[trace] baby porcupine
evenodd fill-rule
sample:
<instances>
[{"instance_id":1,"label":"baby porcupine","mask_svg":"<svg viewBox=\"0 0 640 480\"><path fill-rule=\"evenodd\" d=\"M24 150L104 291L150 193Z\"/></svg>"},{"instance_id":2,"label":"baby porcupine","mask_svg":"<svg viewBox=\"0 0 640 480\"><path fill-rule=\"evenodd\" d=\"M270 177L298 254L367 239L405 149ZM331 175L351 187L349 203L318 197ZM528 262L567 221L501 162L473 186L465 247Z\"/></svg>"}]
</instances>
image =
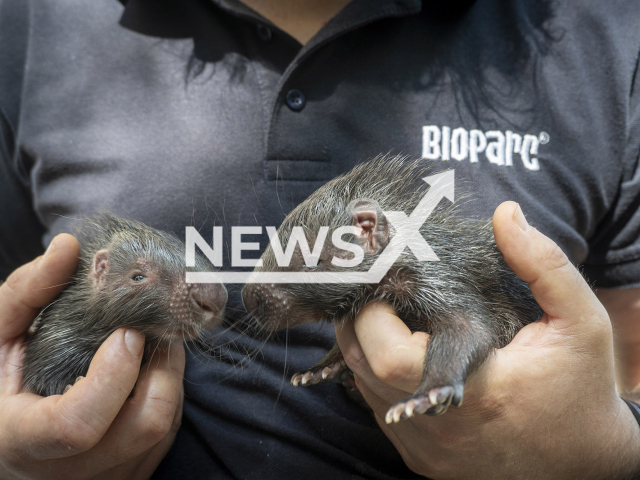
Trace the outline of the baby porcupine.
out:
<instances>
[{"instance_id":1,"label":"baby porcupine","mask_svg":"<svg viewBox=\"0 0 640 480\"><path fill-rule=\"evenodd\" d=\"M414 394L391 407L386 422L396 422L415 413L442 414L450 405L461 406L465 381L488 357L493 349L505 346L523 326L540 318L542 314L526 283L519 279L505 263L495 244L491 222L459 217L456 205L442 200L421 226L415 225L440 261L419 261L407 247L379 283L335 283L247 284L243 291L243 300L248 311L266 331L317 321L351 321L369 301L388 302L413 332L420 331L430 334L422 380ZM302 227L310 247L314 246L321 226L329 227L328 233L320 233L328 240L339 227L354 226L356 233L345 235L343 240L359 245L364 252L364 258L357 266L349 268L336 266L331 259L354 259L353 254L338 248L329 241L325 242L317 259L308 254L306 259L297 244L289 266L279 266L271 243L262 256L262 264L255 272L332 272L339 278L339 272L368 272L397 232L384 212L403 212L410 216L429 188L422 179L430 173L422 162L398 157L378 157L327 183L291 212L277 231L282 247L287 245L296 226ZM326 357L309 371L294 374L292 384L309 385L324 381L346 382L349 373L337 343Z\"/></svg>"},{"instance_id":2,"label":"baby porcupine","mask_svg":"<svg viewBox=\"0 0 640 480\"><path fill-rule=\"evenodd\" d=\"M145 354L146 359L158 347L174 338L195 339L203 330L215 326L222 318L227 296L223 284L185 284L185 245L175 235L153 229L139 222L104 213L84 219L76 235L82 248L77 271L69 285L56 300L42 310L35 321L25 349L22 368L24 389L43 396L61 394L80 377L86 375L90 363L97 350L110 334L120 327L131 327L146 335ZM210 264L198 253L194 270L203 271L210 270Z\"/></svg>"}]
</instances>

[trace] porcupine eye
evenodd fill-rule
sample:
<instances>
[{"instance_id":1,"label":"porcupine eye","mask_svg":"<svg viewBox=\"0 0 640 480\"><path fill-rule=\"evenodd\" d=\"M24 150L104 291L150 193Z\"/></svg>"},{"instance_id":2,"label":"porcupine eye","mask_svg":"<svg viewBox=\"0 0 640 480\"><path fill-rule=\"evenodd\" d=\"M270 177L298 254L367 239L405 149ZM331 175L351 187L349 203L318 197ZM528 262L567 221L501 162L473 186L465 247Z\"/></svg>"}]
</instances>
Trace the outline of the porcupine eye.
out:
<instances>
[{"instance_id":1,"label":"porcupine eye","mask_svg":"<svg viewBox=\"0 0 640 480\"><path fill-rule=\"evenodd\" d=\"M132 278L133 281L135 282L139 282L143 281L146 277L140 274L135 274Z\"/></svg>"}]
</instances>

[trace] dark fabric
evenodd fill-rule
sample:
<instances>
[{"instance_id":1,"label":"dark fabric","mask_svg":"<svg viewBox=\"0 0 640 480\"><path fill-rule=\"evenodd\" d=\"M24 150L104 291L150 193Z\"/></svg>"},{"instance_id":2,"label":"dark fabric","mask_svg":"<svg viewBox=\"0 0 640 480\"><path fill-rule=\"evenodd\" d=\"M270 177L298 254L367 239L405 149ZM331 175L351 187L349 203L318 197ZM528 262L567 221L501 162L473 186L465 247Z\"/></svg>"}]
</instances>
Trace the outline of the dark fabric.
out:
<instances>
[{"instance_id":1,"label":"dark fabric","mask_svg":"<svg viewBox=\"0 0 640 480\"><path fill-rule=\"evenodd\" d=\"M630 400L623 399L624 401L630 409L634 417L639 424L640 424L640 405L634 402L628 401Z\"/></svg>"},{"instance_id":2,"label":"dark fabric","mask_svg":"<svg viewBox=\"0 0 640 480\"><path fill-rule=\"evenodd\" d=\"M455 168L457 194L469 193L463 212L486 219L503 200L518 200L530 223L552 238L601 287L640 286L640 194L637 65L640 42L639 5L634 1L478 0L474 2L422 2L411 0L354 0L304 47L235 0L128 0L125 7L114 0L0 0L0 101L2 129L0 204L0 242L3 275L37 252L27 245L73 228L74 218L103 208L182 235L186 225L196 225L209 242L213 225L223 225L227 241L231 225L279 225L284 215L323 183L360 162L387 151L421 157L436 170ZM336 384L306 389L289 387L289 375L317 363L334 341L331 325L298 327L267 342L230 328L214 332L215 356L188 353L183 428L154 478L414 478L368 413L357 407ZM238 295L241 285L230 285L229 324L244 316ZM286 96L291 89L299 89L307 100L300 111L287 107ZM437 136L457 139L454 143L435 140ZM517 135L527 148L517 150Z\"/></svg>"},{"instance_id":3,"label":"dark fabric","mask_svg":"<svg viewBox=\"0 0 640 480\"><path fill-rule=\"evenodd\" d=\"M26 64L28 35L29 5L26 1L12 6L2 2L0 6L0 217L2 225L0 229L0 282L16 267L31 260L43 251L42 238L44 230L33 207L32 195L29 185L28 169L23 162L15 137L15 130L20 113L21 93Z\"/></svg>"}]
</instances>

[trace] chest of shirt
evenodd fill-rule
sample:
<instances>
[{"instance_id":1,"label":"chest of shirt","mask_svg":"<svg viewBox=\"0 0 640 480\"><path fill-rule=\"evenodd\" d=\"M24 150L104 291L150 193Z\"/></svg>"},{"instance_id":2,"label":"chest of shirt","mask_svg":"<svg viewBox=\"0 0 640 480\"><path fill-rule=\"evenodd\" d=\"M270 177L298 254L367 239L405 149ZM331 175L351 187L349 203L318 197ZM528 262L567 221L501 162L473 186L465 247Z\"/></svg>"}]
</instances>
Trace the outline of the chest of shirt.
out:
<instances>
[{"instance_id":1,"label":"chest of shirt","mask_svg":"<svg viewBox=\"0 0 640 480\"><path fill-rule=\"evenodd\" d=\"M290 38L273 30L268 36L248 21L229 25L222 16L210 19L215 36L196 38L196 52L206 61L199 75L187 72L192 46L191 40L158 40L118 27L119 6L99 3L80 12L76 9L47 12L48 44L31 44L21 126L21 142L37 156L34 186L37 207L53 234L71 227L59 214L73 216L104 208L135 217L159 227L181 232L189 222L204 223L205 238L210 225L277 225L287 212L330 178L375 155L390 152L425 158L436 170L455 168L458 191L471 194L465 212L487 218L502 200L519 200L532 223L553 237L577 263L588 253L588 240L615 198L623 171L618 158L624 145L624 129L613 119L623 114L623 102L602 85L611 78L597 75L584 82L585 70L566 35L545 52L536 51L530 38L514 51L508 31L499 39L481 35L492 28L469 15L466 20L446 23L425 19L424 14L400 19L383 19L300 51Z\"/></svg>"}]
</instances>

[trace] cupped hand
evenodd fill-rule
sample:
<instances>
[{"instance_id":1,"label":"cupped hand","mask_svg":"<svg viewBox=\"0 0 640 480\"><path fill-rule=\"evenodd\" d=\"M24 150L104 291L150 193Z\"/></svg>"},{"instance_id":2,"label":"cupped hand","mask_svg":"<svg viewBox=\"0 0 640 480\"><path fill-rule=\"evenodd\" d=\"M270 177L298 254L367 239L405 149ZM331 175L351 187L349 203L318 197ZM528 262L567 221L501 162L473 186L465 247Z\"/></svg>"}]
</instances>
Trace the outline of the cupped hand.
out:
<instances>
[{"instance_id":1,"label":"cupped hand","mask_svg":"<svg viewBox=\"0 0 640 480\"><path fill-rule=\"evenodd\" d=\"M45 254L15 271L0 288L0 479L77 479L100 478L136 479L149 477L169 449L179 426L182 414L182 380L185 361L183 345L177 342L165 351L157 351L151 360L140 368L144 347L144 336L133 329L118 329L106 340L94 357L86 377L82 378L63 395L44 397L22 391L20 369L25 333L41 308L55 299L76 269L80 247L74 237L64 234L56 237Z\"/></svg>"},{"instance_id":2,"label":"cupped hand","mask_svg":"<svg viewBox=\"0 0 640 480\"><path fill-rule=\"evenodd\" d=\"M389 426L383 421L390 406L414 392L422 375L427 333L411 333L389 305L371 304L361 311L354 322L336 326L337 339L347 364L355 374L356 385L374 412L377 422L413 471L434 479L487 479L516 478L521 479L632 478L640 472L640 429L628 408L616 393L611 325L606 311L580 274L557 245L527 223L518 205L507 201L495 211L493 222L496 242L507 263L520 278L528 283L533 294L545 313L540 320L523 328L508 346L499 350L466 382L463 405L436 417L418 415Z\"/></svg>"}]
</instances>

